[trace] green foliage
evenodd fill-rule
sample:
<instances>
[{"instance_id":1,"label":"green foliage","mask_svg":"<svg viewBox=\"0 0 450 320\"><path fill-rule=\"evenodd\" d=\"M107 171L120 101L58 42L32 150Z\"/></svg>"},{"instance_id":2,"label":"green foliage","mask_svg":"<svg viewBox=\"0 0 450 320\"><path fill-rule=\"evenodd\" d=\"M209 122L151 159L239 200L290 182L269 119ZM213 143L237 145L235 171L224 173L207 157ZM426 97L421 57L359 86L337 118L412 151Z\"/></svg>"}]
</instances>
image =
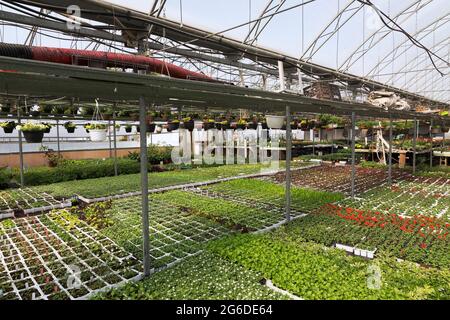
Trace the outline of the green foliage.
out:
<instances>
[{"instance_id":1,"label":"green foliage","mask_svg":"<svg viewBox=\"0 0 450 320\"><path fill-rule=\"evenodd\" d=\"M148 162L153 165L159 165L162 161L162 163L166 164L171 162L171 157L172 147L170 146L160 146L150 145L147 149ZM140 161L140 153L138 152L129 152L128 158L131 159L135 160Z\"/></svg>"},{"instance_id":2,"label":"green foliage","mask_svg":"<svg viewBox=\"0 0 450 320\"><path fill-rule=\"evenodd\" d=\"M95 203L86 207L81 210L81 219L86 221L90 225L96 229L99 230L106 228L110 226L114 223L112 216L112 211L110 210L112 206L112 201L106 201L102 202Z\"/></svg>"},{"instance_id":3,"label":"green foliage","mask_svg":"<svg viewBox=\"0 0 450 320\"><path fill-rule=\"evenodd\" d=\"M232 236L209 243L208 247L212 251L233 262L238 263L254 271L261 272L265 278L271 279L275 285L290 292L306 299L413 299L419 297L425 299L450 299L450 274L448 270L438 270L430 268L422 268L406 262L398 263L393 259L385 257L370 261L357 257L347 256L345 252L337 249L325 248L320 245L290 239L289 234L280 234L273 232L265 234L251 234ZM373 276L370 270L375 266L380 268L380 289L370 289L367 284L369 276Z\"/></svg>"},{"instance_id":4,"label":"green foliage","mask_svg":"<svg viewBox=\"0 0 450 320\"><path fill-rule=\"evenodd\" d=\"M226 300L255 299L262 300L287 299L282 295L272 291L259 283L262 277L259 273L249 270L209 253L204 253L189 258L185 261L167 270L155 274L143 281L135 283L129 283L122 287L108 292L99 294L92 299L97 300L149 300L153 299L164 300L206 300L215 299Z\"/></svg>"},{"instance_id":5,"label":"green foliage","mask_svg":"<svg viewBox=\"0 0 450 320\"><path fill-rule=\"evenodd\" d=\"M49 184L67 181L98 178L101 177L114 176L114 163L113 159L99 160L65 160L59 161L57 167L37 167L29 168L24 171L24 178L26 185L33 186ZM2 169L0 172L0 188L7 188L10 182L15 181L20 181L20 174L18 169ZM117 159L119 174L128 174L140 172L140 167L138 162L128 159Z\"/></svg>"},{"instance_id":6,"label":"green foliage","mask_svg":"<svg viewBox=\"0 0 450 320\"><path fill-rule=\"evenodd\" d=\"M45 124L41 124L28 122L24 124L22 124L17 126L18 130L20 130L24 132L40 132L44 131L48 129L48 126Z\"/></svg>"},{"instance_id":7,"label":"green foliage","mask_svg":"<svg viewBox=\"0 0 450 320\"><path fill-rule=\"evenodd\" d=\"M84 127L88 130L106 130L107 126L106 124L96 123L92 124L89 124Z\"/></svg>"}]
</instances>

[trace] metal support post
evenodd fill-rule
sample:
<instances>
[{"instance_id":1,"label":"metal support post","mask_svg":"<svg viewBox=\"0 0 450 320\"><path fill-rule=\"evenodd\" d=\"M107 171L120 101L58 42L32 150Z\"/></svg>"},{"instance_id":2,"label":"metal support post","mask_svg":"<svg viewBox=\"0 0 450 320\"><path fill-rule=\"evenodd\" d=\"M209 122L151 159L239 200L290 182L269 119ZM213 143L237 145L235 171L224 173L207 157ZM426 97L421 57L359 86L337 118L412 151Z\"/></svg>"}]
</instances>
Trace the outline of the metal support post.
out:
<instances>
[{"instance_id":1,"label":"metal support post","mask_svg":"<svg viewBox=\"0 0 450 320\"><path fill-rule=\"evenodd\" d=\"M389 149L388 168L388 181L391 186L392 184L392 153L393 135L393 123L392 116L390 113L389 118L390 125L389 130Z\"/></svg>"},{"instance_id":2,"label":"metal support post","mask_svg":"<svg viewBox=\"0 0 450 320\"><path fill-rule=\"evenodd\" d=\"M412 163L413 169L413 174L415 174L416 170L416 150L417 132L418 122L416 117L414 117L414 123L413 140L413 165Z\"/></svg>"},{"instance_id":3,"label":"metal support post","mask_svg":"<svg viewBox=\"0 0 450 320\"><path fill-rule=\"evenodd\" d=\"M144 98L140 97L139 101L140 105L140 115L139 119L140 123L140 168L141 180L142 202L142 212L143 244L143 248L144 276L150 276L150 257L149 250L150 252L149 235L149 214L148 171L147 139L146 109L146 103Z\"/></svg>"},{"instance_id":4,"label":"metal support post","mask_svg":"<svg viewBox=\"0 0 450 320\"><path fill-rule=\"evenodd\" d=\"M23 147L23 142L22 131L18 129L19 148L19 152L20 172L20 181L21 187L25 187L24 178L24 166ZM18 123L19 127L21 124L21 120L20 103L16 102L17 109Z\"/></svg>"},{"instance_id":5,"label":"metal support post","mask_svg":"<svg viewBox=\"0 0 450 320\"><path fill-rule=\"evenodd\" d=\"M291 201L291 168L292 146L292 138L291 121L290 106L286 106L286 174L285 197L285 216L287 221L290 221Z\"/></svg>"},{"instance_id":6,"label":"metal support post","mask_svg":"<svg viewBox=\"0 0 450 320\"><path fill-rule=\"evenodd\" d=\"M351 195L353 199L355 195L355 177L356 173L355 164L355 141L356 131L355 127L356 117L355 112L352 112L351 119L351 128L352 126L351 133L351 155L352 159L351 182Z\"/></svg>"},{"instance_id":7,"label":"metal support post","mask_svg":"<svg viewBox=\"0 0 450 320\"><path fill-rule=\"evenodd\" d=\"M433 136L432 132L433 124L433 119L431 119L430 122L430 134L429 132L431 146L430 153L430 168L434 167L433 166Z\"/></svg>"},{"instance_id":8,"label":"metal support post","mask_svg":"<svg viewBox=\"0 0 450 320\"><path fill-rule=\"evenodd\" d=\"M57 138L57 152L59 158L60 156L60 134L59 123L59 119L57 119L56 122Z\"/></svg>"},{"instance_id":9,"label":"metal support post","mask_svg":"<svg viewBox=\"0 0 450 320\"><path fill-rule=\"evenodd\" d=\"M113 136L114 155L114 173L116 177L118 174L117 155L117 143L116 124L116 103L114 103L113 108L113 129L114 127Z\"/></svg>"}]
</instances>

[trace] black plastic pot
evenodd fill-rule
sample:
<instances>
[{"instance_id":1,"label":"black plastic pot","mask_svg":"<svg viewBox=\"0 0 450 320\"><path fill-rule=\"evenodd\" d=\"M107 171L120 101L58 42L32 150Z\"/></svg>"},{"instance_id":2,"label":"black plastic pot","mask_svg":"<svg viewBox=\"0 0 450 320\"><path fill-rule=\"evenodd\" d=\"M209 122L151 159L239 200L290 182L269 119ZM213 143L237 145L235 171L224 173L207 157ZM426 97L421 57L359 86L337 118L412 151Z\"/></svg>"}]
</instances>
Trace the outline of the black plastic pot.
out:
<instances>
[{"instance_id":1,"label":"black plastic pot","mask_svg":"<svg viewBox=\"0 0 450 320\"><path fill-rule=\"evenodd\" d=\"M182 127L187 130L192 131L193 131L194 127L194 120L189 120L191 121L183 122Z\"/></svg>"},{"instance_id":2,"label":"black plastic pot","mask_svg":"<svg viewBox=\"0 0 450 320\"><path fill-rule=\"evenodd\" d=\"M170 132L174 131L179 129L180 123L178 122L168 122L167 127L167 131Z\"/></svg>"},{"instance_id":3,"label":"black plastic pot","mask_svg":"<svg viewBox=\"0 0 450 320\"><path fill-rule=\"evenodd\" d=\"M44 133L44 131L23 131L23 134L25 138L26 142L31 143L41 143L43 139Z\"/></svg>"},{"instance_id":4,"label":"black plastic pot","mask_svg":"<svg viewBox=\"0 0 450 320\"><path fill-rule=\"evenodd\" d=\"M256 130L258 126L258 123L254 122L250 122L252 123L248 123L247 126L248 129L252 129Z\"/></svg>"},{"instance_id":5,"label":"black plastic pot","mask_svg":"<svg viewBox=\"0 0 450 320\"><path fill-rule=\"evenodd\" d=\"M125 132L127 133L131 133L132 131L132 127L125 127Z\"/></svg>"},{"instance_id":6,"label":"black plastic pot","mask_svg":"<svg viewBox=\"0 0 450 320\"><path fill-rule=\"evenodd\" d=\"M68 133L74 133L76 128L74 127L67 127L66 129Z\"/></svg>"},{"instance_id":7,"label":"black plastic pot","mask_svg":"<svg viewBox=\"0 0 450 320\"><path fill-rule=\"evenodd\" d=\"M151 124L147 124L147 132L149 133L153 133L155 130L156 126L157 125L153 123ZM137 128L137 132L140 133L140 125L137 125L136 128Z\"/></svg>"},{"instance_id":8,"label":"black plastic pot","mask_svg":"<svg viewBox=\"0 0 450 320\"><path fill-rule=\"evenodd\" d=\"M12 133L14 131L14 127L5 127L3 128L5 133Z\"/></svg>"},{"instance_id":9,"label":"black plastic pot","mask_svg":"<svg viewBox=\"0 0 450 320\"><path fill-rule=\"evenodd\" d=\"M224 124L220 123L216 123L216 128L219 130L226 130L230 128L230 124L228 123Z\"/></svg>"},{"instance_id":10,"label":"black plastic pot","mask_svg":"<svg viewBox=\"0 0 450 320\"><path fill-rule=\"evenodd\" d=\"M246 128L246 124L236 124L236 129L239 129L244 130Z\"/></svg>"},{"instance_id":11,"label":"black plastic pot","mask_svg":"<svg viewBox=\"0 0 450 320\"><path fill-rule=\"evenodd\" d=\"M262 129L267 130L268 128L267 123L266 122L262 122L261 126L262 124Z\"/></svg>"},{"instance_id":12,"label":"black plastic pot","mask_svg":"<svg viewBox=\"0 0 450 320\"><path fill-rule=\"evenodd\" d=\"M30 115L36 117L40 115L40 111L30 111Z\"/></svg>"},{"instance_id":13,"label":"black plastic pot","mask_svg":"<svg viewBox=\"0 0 450 320\"><path fill-rule=\"evenodd\" d=\"M216 128L215 127L215 123L213 122L204 122L203 125L204 130L208 130Z\"/></svg>"}]
</instances>

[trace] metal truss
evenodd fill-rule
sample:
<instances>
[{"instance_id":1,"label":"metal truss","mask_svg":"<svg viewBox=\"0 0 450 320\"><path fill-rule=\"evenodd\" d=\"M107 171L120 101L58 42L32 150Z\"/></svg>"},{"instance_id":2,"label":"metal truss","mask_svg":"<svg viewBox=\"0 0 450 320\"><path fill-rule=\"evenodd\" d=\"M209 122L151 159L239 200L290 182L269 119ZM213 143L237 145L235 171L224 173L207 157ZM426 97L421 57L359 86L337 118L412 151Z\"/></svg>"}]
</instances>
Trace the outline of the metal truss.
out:
<instances>
[{"instance_id":1,"label":"metal truss","mask_svg":"<svg viewBox=\"0 0 450 320\"><path fill-rule=\"evenodd\" d=\"M302 54L300 60L310 61L317 52L331 39L337 34L339 30L357 14L365 5L360 3L355 0L350 1L344 8L337 13L337 14L326 26L312 42L308 47ZM352 4L358 4L356 7Z\"/></svg>"},{"instance_id":2,"label":"metal truss","mask_svg":"<svg viewBox=\"0 0 450 320\"><path fill-rule=\"evenodd\" d=\"M341 64L338 69L343 72L347 72L351 67L363 57L371 50L375 47L384 39L394 31L382 26L374 31L344 60ZM424 8L434 0L417 0L410 4L409 4L391 19L397 23L397 24L401 25L407 21L416 14L416 13Z\"/></svg>"},{"instance_id":3,"label":"metal truss","mask_svg":"<svg viewBox=\"0 0 450 320\"><path fill-rule=\"evenodd\" d=\"M384 70L396 60L400 56L401 56L410 50L415 45L407 38L394 47L391 51L381 58L379 62L364 76L367 78L373 78L380 72ZM424 39L431 34L432 34L447 24L450 20L450 12L446 12L445 14L432 21L431 23L412 34L412 37L418 41L420 41Z\"/></svg>"}]
</instances>

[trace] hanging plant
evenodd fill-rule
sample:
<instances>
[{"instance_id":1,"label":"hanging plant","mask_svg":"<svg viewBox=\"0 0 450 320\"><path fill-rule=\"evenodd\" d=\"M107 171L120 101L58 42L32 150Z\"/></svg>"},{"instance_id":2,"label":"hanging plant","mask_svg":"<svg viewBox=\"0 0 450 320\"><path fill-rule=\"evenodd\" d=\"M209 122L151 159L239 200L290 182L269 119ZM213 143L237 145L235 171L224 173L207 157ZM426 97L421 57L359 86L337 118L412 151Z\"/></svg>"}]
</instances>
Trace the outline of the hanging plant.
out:
<instances>
[{"instance_id":1,"label":"hanging plant","mask_svg":"<svg viewBox=\"0 0 450 320\"><path fill-rule=\"evenodd\" d=\"M30 108L30 115L33 116L39 116L41 112L41 110L40 106L36 104L35 106L34 104L34 106Z\"/></svg>"},{"instance_id":2,"label":"hanging plant","mask_svg":"<svg viewBox=\"0 0 450 320\"><path fill-rule=\"evenodd\" d=\"M203 122L203 126L204 130L208 130L216 128L215 127L215 121L214 119L206 118Z\"/></svg>"},{"instance_id":3,"label":"hanging plant","mask_svg":"<svg viewBox=\"0 0 450 320\"><path fill-rule=\"evenodd\" d=\"M8 122L0 122L0 127L3 128L4 132L7 133L12 133L14 130L16 126L16 123L14 121L10 121Z\"/></svg>"},{"instance_id":4,"label":"hanging plant","mask_svg":"<svg viewBox=\"0 0 450 320\"><path fill-rule=\"evenodd\" d=\"M22 125L17 126L17 129L21 131L23 134L27 143L41 143L43 139L44 133L47 129L47 126L43 124L37 124L29 122Z\"/></svg>"},{"instance_id":5,"label":"hanging plant","mask_svg":"<svg viewBox=\"0 0 450 320\"><path fill-rule=\"evenodd\" d=\"M96 123L94 124L90 124L85 127L89 133L91 141L96 142L104 141L106 140L107 128L107 124Z\"/></svg>"},{"instance_id":6,"label":"hanging plant","mask_svg":"<svg viewBox=\"0 0 450 320\"><path fill-rule=\"evenodd\" d=\"M194 128L194 120L192 118L188 117L187 117L183 119L182 120L182 126L183 128L192 132Z\"/></svg>"},{"instance_id":7,"label":"hanging plant","mask_svg":"<svg viewBox=\"0 0 450 320\"><path fill-rule=\"evenodd\" d=\"M76 125L71 122L66 122L65 124L64 122L64 127L65 127L68 133L74 133L76 128Z\"/></svg>"},{"instance_id":8,"label":"hanging plant","mask_svg":"<svg viewBox=\"0 0 450 320\"><path fill-rule=\"evenodd\" d=\"M125 132L127 133L131 133L132 131L132 125L127 124L126 126L125 124Z\"/></svg>"},{"instance_id":9,"label":"hanging plant","mask_svg":"<svg viewBox=\"0 0 450 320\"><path fill-rule=\"evenodd\" d=\"M242 130L246 129L247 125L247 121L244 119L239 119L236 124L236 129L242 129Z\"/></svg>"},{"instance_id":10,"label":"hanging plant","mask_svg":"<svg viewBox=\"0 0 450 320\"><path fill-rule=\"evenodd\" d=\"M230 128L230 125L228 121L226 120L219 122L216 123L216 128L220 130L226 130Z\"/></svg>"},{"instance_id":11,"label":"hanging plant","mask_svg":"<svg viewBox=\"0 0 450 320\"><path fill-rule=\"evenodd\" d=\"M50 124L45 122L41 123L47 128L44 130L44 133L50 133L51 129L53 126Z\"/></svg>"},{"instance_id":12,"label":"hanging plant","mask_svg":"<svg viewBox=\"0 0 450 320\"><path fill-rule=\"evenodd\" d=\"M180 121L176 119L175 120L169 121L167 124L167 131L170 132L174 131L179 129L180 123Z\"/></svg>"},{"instance_id":13,"label":"hanging plant","mask_svg":"<svg viewBox=\"0 0 450 320\"><path fill-rule=\"evenodd\" d=\"M285 117L284 116L270 115L266 115L266 118L267 126L272 129L281 129L283 126L285 121Z\"/></svg>"}]
</instances>

